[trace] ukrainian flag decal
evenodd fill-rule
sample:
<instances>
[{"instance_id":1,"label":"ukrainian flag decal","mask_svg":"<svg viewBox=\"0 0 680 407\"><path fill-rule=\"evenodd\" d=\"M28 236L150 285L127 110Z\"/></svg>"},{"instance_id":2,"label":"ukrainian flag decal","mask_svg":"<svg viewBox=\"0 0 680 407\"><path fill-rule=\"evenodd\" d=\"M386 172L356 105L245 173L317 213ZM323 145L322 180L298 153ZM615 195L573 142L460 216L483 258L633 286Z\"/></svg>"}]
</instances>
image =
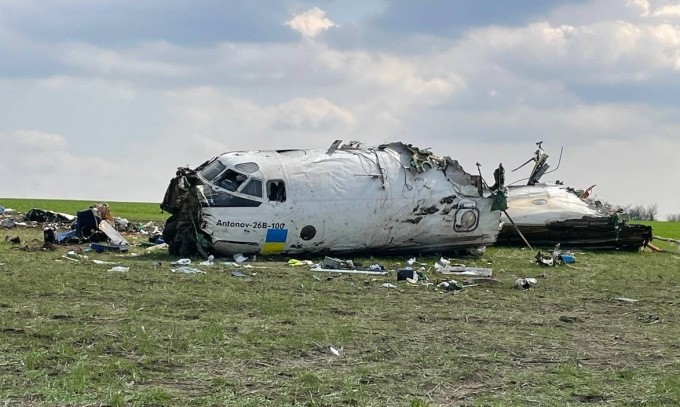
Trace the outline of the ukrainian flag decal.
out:
<instances>
[{"instance_id":1,"label":"ukrainian flag decal","mask_svg":"<svg viewBox=\"0 0 680 407\"><path fill-rule=\"evenodd\" d=\"M284 250L287 237L288 229L268 229L267 232L265 242L261 252L264 254L273 254L282 253Z\"/></svg>"}]
</instances>

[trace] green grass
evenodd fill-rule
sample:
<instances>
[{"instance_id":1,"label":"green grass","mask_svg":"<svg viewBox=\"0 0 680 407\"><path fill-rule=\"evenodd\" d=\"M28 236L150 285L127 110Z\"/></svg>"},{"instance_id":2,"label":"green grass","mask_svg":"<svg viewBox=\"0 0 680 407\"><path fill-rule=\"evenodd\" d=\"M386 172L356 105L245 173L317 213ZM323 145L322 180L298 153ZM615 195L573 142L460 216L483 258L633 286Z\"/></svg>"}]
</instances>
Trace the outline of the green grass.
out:
<instances>
[{"instance_id":1,"label":"green grass","mask_svg":"<svg viewBox=\"0 0 680 407\"><path fill-rule=\"evenodd\" d=\"M542 269L532 262L533 252L514 248L490 248L482 259L454 259L472 266L492 267L499 283L466 288L460 292L443 292L433 288L396 282L395 274L379 277L323 274L286 266L284 258L260 259L243 279L230 276L233 269L219 263L198 276L172 273L168 254L149 254L139 247L127 256L87 253L89 258L74 263L60 257L73 247L58 247L55 252L19 250L19 246L0 241L0 397L4 405L217 406L428 406L461 405L498 406L603 404L627 406L680 405L679 287L680 252L669 244L670 253L576 252L576 265ZM30 247L40 245L40 229L1 229L7 235L18 235ZM512 287L515 277L533 276L539 280L536 288L520 292ZM131 268L127 273L107 272L108 266L93 264L92 259L116 261ZM356 259L398 269L405 258ZM617 301L617 296L638 299L634 304ZM339 357L330 353L330 345L343 351ZM426 274L434 281L443 277L429 270ZM384 281L398 285L397 289L382 288ZM418 258L431 265L436 258Z\"/></svg>"},{"instance_id":2,"label":"green grass","mask_svg":"<svg viewBox=\"0 0 680 407\"><path fill-rule=\"evenodd\" d=\"M680 240L680 222L668 222L636 221L633 223L640 224L649 225L653 227L653 232L655 236L660 236L665 238L669 238L673 239Z\"/></svg>"},{"instance_id":3,"label":"green grass","mask_svg":"<svg viewBox=\"0 0 680 407\"><path fill-rule=\"evenodd\" d=\"M4 198L0 198L0 204L6 208L11 208L21 212L26 212L31 209L36 208L75 215L77 211L83 210L99 202L95 201L73 200L31 199ZM106 201L115 217L125 218L131 221L147 221L151 220L158 221L165 221L169 216L169 214L161 211L158 203L124 202Z\"/></svg>"}]
</instances>

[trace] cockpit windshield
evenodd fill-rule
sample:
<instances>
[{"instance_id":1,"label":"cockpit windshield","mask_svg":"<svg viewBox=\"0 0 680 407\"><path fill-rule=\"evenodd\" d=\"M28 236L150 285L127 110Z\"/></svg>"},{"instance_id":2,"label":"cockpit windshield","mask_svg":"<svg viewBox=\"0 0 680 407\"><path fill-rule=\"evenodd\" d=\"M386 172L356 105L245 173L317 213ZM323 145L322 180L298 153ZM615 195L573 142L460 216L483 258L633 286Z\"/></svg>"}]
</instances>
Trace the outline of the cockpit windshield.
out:
<instances>
[{"instance_id":1,"label":"cockpit windshield","mask_svg":"<svg viewBox=\"0 0 680 407\"><path fill-rule=\"evenodd\" d=\"M201 176L208 181L211 181L223 171L227 167L221 163L219 159L215 159L214 161L209 164L199 172Z\"/></svg>"},{"instance_id":2,"label":"cockpit windshield","mask_svg":"<svg viewBox=\"0 0 680 407\"><path fill-rule=\"evenodd\" d=\"M248 177L233 170L229 169L213 182L220 187L233 192L237 190L240 186Z\"/></svg>"}]
</instances>

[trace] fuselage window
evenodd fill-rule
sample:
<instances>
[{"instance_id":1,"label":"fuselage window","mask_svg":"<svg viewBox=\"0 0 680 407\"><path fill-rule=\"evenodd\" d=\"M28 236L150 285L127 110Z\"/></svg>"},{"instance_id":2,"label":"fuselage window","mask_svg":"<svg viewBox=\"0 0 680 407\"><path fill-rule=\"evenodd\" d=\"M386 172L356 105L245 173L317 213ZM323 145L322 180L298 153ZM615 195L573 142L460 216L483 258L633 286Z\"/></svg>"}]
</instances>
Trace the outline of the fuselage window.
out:
<instances>
[{"instance_id":1,"label":"fuselage window","mask_svg":"<svg viewBox=\"0 0 680 407\"><path fill-rule=\"evenodd\" d=\"M211 181L227 167L221 163L218 158L216 159L205 167L205 168L200 171L201 176L207 180Z\"/></svg>"},{"instance_id":2,"label":"fuselage window","mask_svg":"<svg viewBox=\"0 0 680 407\"><path fill-rule=\"evenodd\" d=\"M221 176L215 181L216 185L229 191L236 191L239 187L248 177L230 169Z\"/></svg>"},{"instance_id":3,"label":"fuselage window","mask_svg":"<svg viewBox=\"0 0 680 407\"><path fill-rule=\"evenodd\" d=\"M251 179L243 188L240 192L244 194L250 195L261 198L262 196L262 181L255 179Z\"/></svg>"},{"instance_id":4,"label":"fuselage window","mask_svg":"<svg viewBox=\"0 0 680 407\"><path fill-rule=\"evenodd\" d=\"M236 164L234 167L235 169L243 172L249 174L251 174L259 170L259 166L256 163L252 162L246 162L248 163L244 163Z\"/></svg>"},{"instance_id":5,"label":"fuselage window","mask_svg":"<svg viewBox=\"0 0 680 407\"><path fill-rule=\"evenodd\" d=\"M286 202L286 196L285 183L281 180L272 180L267 183L267 196L270 201Z\"/></svg>"}]
</instances>

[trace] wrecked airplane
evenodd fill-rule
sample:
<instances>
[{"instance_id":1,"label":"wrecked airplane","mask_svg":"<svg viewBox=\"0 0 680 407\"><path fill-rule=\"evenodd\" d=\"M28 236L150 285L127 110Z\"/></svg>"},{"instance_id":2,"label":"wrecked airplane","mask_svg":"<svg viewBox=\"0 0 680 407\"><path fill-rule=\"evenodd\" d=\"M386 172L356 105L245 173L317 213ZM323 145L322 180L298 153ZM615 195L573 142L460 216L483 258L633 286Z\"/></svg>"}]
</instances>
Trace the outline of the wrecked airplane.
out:
<instances>
[{"instance_id":1,"label":"wrecked airplane","mask_svg":"<svg viewBox=\"0 0 680 407\"><path fill-rule=\"evenodd\" d=\"M368 148L356 142L341 145L339 139L327 150L290 150L229 152L214 158L193 169L180 167L167 189L161 208L172 215L166 223L163 237L172 254L185 255L210 252L224 255L261 253L270 254L369 252L373 253L422 252L443 252L460 249L479 249L495 243L499 229L500 211L491 209L494 198L478 176L465 172L458 162L448 157L440 158L429 152L399 142Z\"/></svg>"},{"instance_id":2,"label":"wrecked airplane","mask_svg":"<svg viewBox=\"0 0 680 407\"><path fill-rule=\"evenodd\" d=\"M620 209L610 208L601 202L589 197L594 185L585 190L577 190L559 183L541 183L540 178L547 173L550 166L547 162L548 156L542 148L542 142L537 142L538 147L533 157L513 171L517 170L533 161L534 165L526 185L516 186L508 185L508 216L502 215L503 224L498 239L498 245L523 245L524 241L510 221L514 221L516 227L532 245L543 246L553 246L559 243L564 248L605 249L639 250L652 240L652 230L650 226L629 224L627 214Z\"/></svg>"}]
</instances>

